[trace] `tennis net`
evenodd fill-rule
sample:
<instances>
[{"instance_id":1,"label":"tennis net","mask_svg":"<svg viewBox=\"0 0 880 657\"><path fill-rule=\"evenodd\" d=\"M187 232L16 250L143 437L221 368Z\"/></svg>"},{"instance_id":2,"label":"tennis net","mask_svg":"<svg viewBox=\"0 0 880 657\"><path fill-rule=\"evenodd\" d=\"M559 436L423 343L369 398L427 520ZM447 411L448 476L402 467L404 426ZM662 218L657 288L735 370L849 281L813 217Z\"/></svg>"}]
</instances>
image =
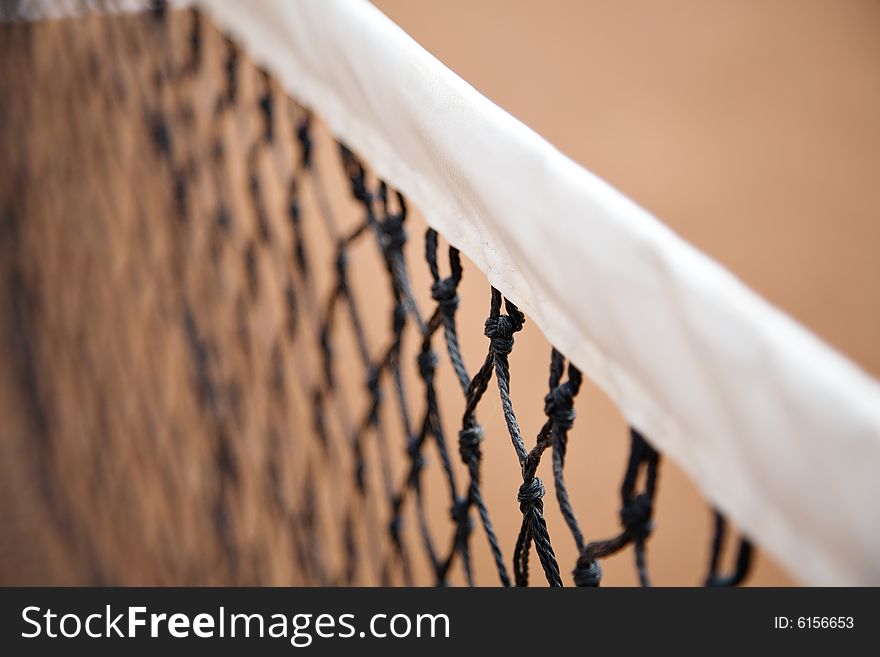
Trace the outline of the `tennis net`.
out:
<instances>
[{"instance_id":1,"label":"tennis net","mask_svg":"<svg viewBox=\"0 0 880 657\"><path fill-rule=\"evenodd\" d=\"M6 449L18 472L8 479L40 501L18 524L21 537L39 538L33 569L53 559L78 582L405 584L600 585L605 559L630 551L638 583L650 585L649 545L660 495L661 451L677 459L715 505L807 582L869 581L877 576L877 522L863 520L876 502L878 395L875 384L674 238L639 208L570 162L448 72L364 2L239 3L218 0L184 11L166 4L84 3L10 3L3 27L4 136L9 152L0 195L4 216L3 260L9 343L16 346L8 387L22 397ZM609 538L596 531L581 480L593 440L626 443L624 462L600 464L619 473L616 530ZM738 585L754 560L751 539L739 538L728 569L720 563L729 527L716 510L702 573L678 584ZM593 434L588 413L576 421L578 395L594 379L620 407L619 436ZM516 362L528 314L550 340L530 339L528 356ZM757 379L756 360L773 352L777 368ZM831 425L840 443L830 459L821 447Z\"/></svg>"}]
</instances>

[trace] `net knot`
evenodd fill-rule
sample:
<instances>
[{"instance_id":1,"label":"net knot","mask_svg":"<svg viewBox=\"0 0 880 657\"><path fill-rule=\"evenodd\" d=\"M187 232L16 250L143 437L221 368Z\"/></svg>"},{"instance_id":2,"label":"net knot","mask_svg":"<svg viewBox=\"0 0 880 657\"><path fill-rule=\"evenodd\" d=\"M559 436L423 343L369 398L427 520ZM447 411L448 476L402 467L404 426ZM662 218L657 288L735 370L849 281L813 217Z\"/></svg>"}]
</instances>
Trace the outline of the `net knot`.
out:
<instances>
[{"instance_id":1,"label":"net knot","mask_svg":"<svg viewBox=\"0 0 880 657\"><path fill-rule=\"evenodd\" d=\"M536 476L531 479L523 483L520 487L518 493L518 499L521 511L525 513L532 507L541 502L545 493L545 489L542 480Z\"/></svg>"},{"instance_id":2,"label":"net knot","mask_svg":"<svg viewBox=\"0 0 880 657\"><path fill-rule=\"evenodd\" d=\"M312 152L313 146L310 134L310 127L308 119L303 119L299 124L297 131L297 137L301 146L301 163L304 169L310 169L312 162Z\"/></svg>"},{"instance_id":3,"label":"net knot","mask_svg":"<svg viewBox=\"0 0 880 657\"><path fill-rule=\"evenodd\" d=\"M450 509L452 520L468 534L472 529L473 525L472 520L470 517L470 502L465 498L458 498Z\"/></svg>"},{"instance_id":4,"label":"net knot","mask_svg":"<svg viewBox=\"0 0 880 657\"><path fill-rule=\"evenodd\" d=\"M414 473L418 472L425 466L425 460L421 453L421 442L415 438L410 438L407 447L407 454L412 464L412 469Z\"/></svg>"},{"instance_id":5,"label":"net knot","mask_svg":"<svg viewBox=\"0 0 880 657\"><path fill-rule=\"evenodd\" d=\"M291 201L289 209L289 214L291 221L295 226L299 225L301 218L301 212L300 207L298 201L295 199Z\"/></svg>"},{"instance_id":6,"label":"net knot","mask_svg":"<svg viewBox=\"0 0 880 657\"><path fill-rule=\"evenodd\" d=\"M583 553L577 560L573 573L574 583L579 587L599 587L602 576L602 571L598 561Z\"/></svg>"},{"instance_id":7,"label":"net knot","mask_svg":"<svg viewBox=\"0 0 880 657\"><path fill-rule=\"evenodd\" d=\"M393 313L392 329L395 335L399 336L402 332L406 321L406 310L402 302L395 305Z\"/></svg>"},{"instance_id":8,"label":"net knot","mask_svg":"<svg viewBox=\"0 0 880 657\"><path fill-rule=\"evenodd\" d=\"M437 365L437 356L433 350L424 350L418 356L417 361L421 377L426 380L432 379Z\"/></svg>"},{"instance_id":9,"label":"net knot","mask_svg":"<svg viewBox=\"0 0 880 657\"><path fill-rule=\"evenodd\" d=\"M346 246L344 241L340 241L338 245L336 263L336 268L340 283L341 286L346 279L347 259Z\"/></svg>"},{"instance_id":10,"label":"net knot","mask_svg":"<svg viewBox=\"0 0 880 657\"><path fill-rule=\"evenodd\" d=\"M396 543L400 544L400 531L402 527L403 521L402 517L398 512L392 519L389 525L389 529L392 539Z\"/></svg>"},{"instance_id":11,"label":"net knot","mask_svg":"<svg viewBox=\"0 0 880 657\"><path fill-rule=\"evenodd\" d=\"M496 354L509 354L512 350L514 342L513 334L522 329L522 323L513 319L507 315L501 315L497 317L490 317L486 320L484 334L490 339L493 350Z\"/></svg>"},{"instance_id":12,"label":"net knot","mask_svg":"<svg viewBox=\"0 0 880 657\"><path fill-rule=\"evenodd\" d=\"M358 493L365 494L366 490L366 482L365 478L366 472L366 463L359 457L355 465L355 480Z\"/></svg>"},{"instance_id":13,"label":"net knot","mask_svg":"<svg viewBox=\"0 0 880 657\"><path fill-rule=\"evenodd\" d=\"M432 299L438 303L441 309L451 314L457 309L459 301L457 291L458 281L451 277L436 280L431 287L431 291Z\"/></svg>"},{"instance_id":14,"label":"net knot","mask_svg":"<svg viewBox=\"0 0 880 657\"><path fill-rule=\"evenodd\" d=\"M651 499L648 495L641 493L632 500L623 506L620 513L620 517L623 525L627 532L636 540L645 540L650 534L653 528L652 516L653 504Z\"/></svg>"},{"instance_id":15,"label":"net knot","mask_svg":"<svg viewBox=\"0 0 880 657\"><path fill-rule=\"evenodd\" d=\"M167 12L168 6L167 0L158 0L154 2L151 11L153 16L156 20L160 22L164 22L167 16Z\"/></svg>"},{"instance_id":16,"label":"net knot","mask_svg":"<svg viewBox=\"0 0 880 657\"><path fill-rule=\"evenodd\" d=\"M269 90L259 98L259 106L264 116L265 124L265 140L270 143L273 141L272 119L273 113L273 98L271 92Z\"/></svg>"},{"instance_id":17,"label":"net knot","mask_svg":"<svg viewBox=\"0 0 880 657\"><path fill-rule=\"evenodd\" d=\"M576 415L573 406L573 396L569 383L565 383L553 389L545 398L545 413L553 422L558 427L566 430L571 428Z\"/></svg>"},{"instance_id":18,"label":"net knot","mask_svg":"<svg viewBox=\"0 0 880 657\"><path fill-rule=\"evenodd\" d=\"M459 449L462 460L466 463L469 463L471 459L480 457L480 445L483 439L484 433L482 426L475 424L464 428L459 433Z\"/></svg>"},{"instance_id":19,"label":"net knot","mask_svg":"<svg viewBox=\"0 0 880 657\"><path fill-rule=\"evenodd\" d=\"M357 200L366 205L372 204L372 195L367 188L364 173L361 171L351 176L352 194Z\"/></svg>"},{"instance_id":20,"label":"net knot","mask_svg":"<svg viewBox=\"0 0 880 657\"><path fill-rule=\"evenodd\" d=\"M388 218L381 224L382 238L383 247L387 251L396 252L401 250L406 242L407 236L404 227L403 215L396 215Z\"/></svg>"},{"instance_id":21,"label":"net knot","mask_svg":"<svg viewBox=\"0 0 880 657\"><path fill-rule=\"evenodd\" d=\"M375 398L379 397L381 392L380 381L380 369L374 366L369 369L366 385L371 395Z\"/></svg>"}]
</instances>

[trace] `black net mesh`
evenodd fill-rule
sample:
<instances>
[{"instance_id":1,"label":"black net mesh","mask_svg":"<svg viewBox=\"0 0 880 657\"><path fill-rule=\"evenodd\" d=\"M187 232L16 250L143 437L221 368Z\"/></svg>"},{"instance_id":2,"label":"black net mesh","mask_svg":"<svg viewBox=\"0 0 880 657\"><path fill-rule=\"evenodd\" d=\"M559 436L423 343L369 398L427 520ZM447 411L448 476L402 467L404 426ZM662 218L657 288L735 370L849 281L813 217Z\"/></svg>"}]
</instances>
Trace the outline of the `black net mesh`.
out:
<instances>
[{"instance_id":1,"label":"black net mesh","mask_svg":"<svg viewBox=\"0 0 880 657\"><path fill-rule=\"evenodd\" d=\"M546 376L542 371L513 369L509 359L526 319L516 306L486 284L487 308L482 316L459 317L462 256L433 230L408 236L407 203L401 194L370 175L360 158L342 145L332 154L315 136L317 119L289 98L197 12L168 12L163 5L147 15L93 16L53 24L3 24L4 91L20 100L5 105L4 132L10 139L9 169L3 172L4 272L31 410L23 413L43 437L28 448L44 474L38 495L54 512L55 541L90 564L82 578L94 582L131 581L107 554L125 550L120 518L129 518L154 548L132 550L130 563L164 562L168 582L287 582L322 585L475 583L473 546L488 547L498 584L600 585L602 559L631 547L640 584L649 585L646 546L652 533L660 456L634 429L620 489L620 532L608 540L590 540L590 528L577 520L591 502L571 497L566 482L568 441L587 438L575 430L575 401L584 383L580 371L552 348L542 423L534 438L520 426L511 396L512 378ZM522 474L515 503L522 521L517 536L499 535L493 514L511 512L488 505L482 479L484 440L500 441L506 432ZM706 585L738 585L748 570L752 548L742 540L734 573L718 573L726 523L717 513ZM66 393L97 414L94 424L78 433L54 407ZM436 377L442 368L451 370L459 398L441 401L461 409L456 425L444 420ZM458 332L483 330L485 356L474 371L466 364ZM72 384L100 393L65 392L50 373L55 358L73 360ZM563 523L551 531L545 518L546 484L537 474L543 458ZM159 389L181 379L194 401L183 411ZM76 319L51 318L53 304L70 295L83 301ZM577 550L576 563L559 563L553 545L569 532ZM186 504L208 510L206 527L187 535ZM80 444L84 471L62 472L74 444ZM427 268L430 290L414 291L412 268ZM139 407L118 421L107 415L126 403ZM72 153L44 166L39 158L56 154L60 143ZM317 155L338 169L333 182L316 163ZM120 318L112 313L118 296L140 300L135 310L120 301ZM54 281L40 263L58 263L63 281ZM180 353L156 342L181 335ZM120 363L100 355L102 334ZM46 255L45 240L69 251ZM45 190L61 200L47 204L36 197ZM179 542L189 543L191 561L180 557ZM99 498L122 496L109 511ZM287 560L287 571L267 564ZM412 243L424 258L412 259ZM129 363L129 353L148 355ZM529 573L536 559L542 574Z\"/></svg>"}]
</instances>

